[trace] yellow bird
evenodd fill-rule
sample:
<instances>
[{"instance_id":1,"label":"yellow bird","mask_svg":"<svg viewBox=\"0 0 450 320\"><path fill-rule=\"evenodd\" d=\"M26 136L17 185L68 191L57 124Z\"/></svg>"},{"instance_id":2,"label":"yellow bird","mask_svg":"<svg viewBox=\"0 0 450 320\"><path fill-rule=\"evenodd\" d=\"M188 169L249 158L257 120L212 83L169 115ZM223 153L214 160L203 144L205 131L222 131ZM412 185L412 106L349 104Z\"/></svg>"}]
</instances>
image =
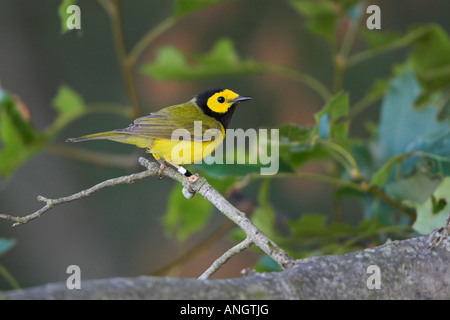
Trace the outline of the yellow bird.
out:
<instances>
[{"instance_id":1,"label":"yellow bird","mask_svg":"<svg viewBox=\"0 0 450 320\"><path fill-rule=\"evenodd\" d=\"M207 157L223 142L226 130L237 105L241 102L253 99L250 97L242 96L228 89L216 88L199 94L188 102L167 107L143 117L138 118L128 128L86 135L76 138L68 138L66 142L75 142L98 139L106 139L118 142L136 145L141 148L146 148L160 164L160 177L166 162L177 168L179 172L188 177L193 175L180 165L195 163Z\"/></svg>"}]
</instances>

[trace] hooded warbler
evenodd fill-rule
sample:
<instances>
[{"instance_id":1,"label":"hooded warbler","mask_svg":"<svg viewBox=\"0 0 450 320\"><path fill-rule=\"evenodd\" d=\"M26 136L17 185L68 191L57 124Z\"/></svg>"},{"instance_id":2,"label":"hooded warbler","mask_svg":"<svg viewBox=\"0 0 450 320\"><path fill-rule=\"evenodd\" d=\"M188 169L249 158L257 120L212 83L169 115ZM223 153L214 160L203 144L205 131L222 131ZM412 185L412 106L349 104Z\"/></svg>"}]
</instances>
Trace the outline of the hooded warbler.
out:
<instances>
[{"instance_id":1,"label":"hooded warbler","mask_svg":"<svg viewBox=\"0 0 450 320\"><path fill-rule=\"evenodd\" d=\"M135 145L141 148L146 148L160 164L160 178L166 162L177 168L179 172L188 177L192 175L188 170L184 169L181 165L200 161L209 156L224 140L225 133L235 109L240 102L252 99L251 97L242 96L228 89L216 88L201 93L188 102L167 107L143 117L138 118L127 128L86 135L76 138L68 138L66 142L75 142L98 139L106 139L118 142ZM181 137L172 134L177 131L186 133ZM215 130L218 134L207 134ZM191 152L184 152L186 150Z\"/></svg>"}]
</instances>

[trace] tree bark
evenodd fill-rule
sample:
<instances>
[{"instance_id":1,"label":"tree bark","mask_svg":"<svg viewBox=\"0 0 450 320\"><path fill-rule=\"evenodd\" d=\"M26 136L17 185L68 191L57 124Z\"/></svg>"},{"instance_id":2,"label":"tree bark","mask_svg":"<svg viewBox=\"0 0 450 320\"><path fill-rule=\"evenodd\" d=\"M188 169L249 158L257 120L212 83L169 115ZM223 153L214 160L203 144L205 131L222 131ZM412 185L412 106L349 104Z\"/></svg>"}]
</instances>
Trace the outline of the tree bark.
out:
<instances>
[{"instance_id":1,"label":"tree bark","mask_svg":"<svg viewBox=\"0 0 450 320\"><path fill-rule=\"evenodd\" d=\"M381 246L338 256L320 256L296 261L295 265L281 272L257 273L239 278L199 280L195 279L145 276L134 278L118 278L82 281L80 290L68 290L65 283L57 283L15 291L0 292L0 297L4 299L450 299L450 239L446 238L435 247L429 249L429 243L426 236L416 238L388 243ZM367 270L372 264L379 267L381 278L380 289L369 289L367 283L373 274Z\"/></svg>"}]
</instances>

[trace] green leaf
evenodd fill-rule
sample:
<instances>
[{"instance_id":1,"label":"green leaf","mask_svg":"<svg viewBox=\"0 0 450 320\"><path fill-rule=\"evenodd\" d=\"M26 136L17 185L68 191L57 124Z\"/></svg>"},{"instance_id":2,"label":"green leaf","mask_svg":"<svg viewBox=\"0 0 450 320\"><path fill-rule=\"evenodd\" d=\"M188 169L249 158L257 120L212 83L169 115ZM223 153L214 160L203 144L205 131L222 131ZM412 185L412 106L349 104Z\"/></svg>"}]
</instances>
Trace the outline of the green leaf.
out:
<instances>
[{"instance_id":1,"label":"green leaf","mask_svg":"<svg viewBox=\"0 0 450 320\"><path fill-rule=\"evenodd\" d=\"M190 72L190 68L185 59L183 53L176 48L172 46L166 46L159 49L156 55L156 61L152 63L144 64L142 67L142 71L146 74L151 77L155 80L162 81L175 78L181 80L189 76Z\"/></svg>"},{"instance_id":2,"label":"green leaf","mask_svg":"<svg viewBox=\"0 0 450 320\"><path fill-rule=\"evenodd\" d=\"M316 34L324 37L328 40L332 40L334 36L338 18L339 13L336 6L330 1L315 1L295 0L291 0L290 3L294 9L303 15L308 18L308 26L310 30Z\"/></svg>"},{"instance_id":3,"label":"green leaf","mask_svg":"<svg viewBox=\"0 0 450 320\"><path fill-rule=\"evenodd\" d=\"M292 235L298 237L318 236L328 234L326 224L328 218L326 215L316 214L304 214L297 220L288 222L289 229Z\"/></svg>"},{"instance_id":4,"label":"green leaf","mask_svg":"<svg viewBox=\"0 0 450 320\"><path fill-rule=\"evenodd\" d=\"M435 190L440 179L450 174L450 121L438 122L437 117L437 109L430 107L419 109L414 107L414 102L422 92L420 85L409 65L405 65L397 69L397 75L390 81L382 102L378 132L374 142L369 148L371 156L369 160L365 159L364 176L372 176L371 183L377 186L383 186L387 194L401 201L423 201ZM391 224L399 224L397 212L391 211L375 199L365 197L365 215L370 216L375 215L381 221ZM397 163L397 169L394 176L392 169ZM413 156L403 158L408 153ZM399 223L409 223L405 220Z\"/></svg>"},{"instance_id":5,"label":"green leaf","mask_svg":"<svg viewBox=\"0 0 450 320\"><path fill-rule=\"evenodd\" d=\"M422 204L418 203L415 204L417 214L417 218L413 225L414 229L422 234L426 234L437 228L445 226L446 219L450 210L450 177L446 177L442 182L430 198Z\"/></svg>"},{"instance_id":6,"label":"green leaf","mask_svg":"<svg viewBox=\"0 0 450 320\"><path fill-rule=\"evenodd\" d=\"M271 180L267 179L262 182L259 193L258 198L259 207L254 210L252 216L252 221L258 229L262 231L265 235L274 240L278 234L275 223L276 221L276 213L273 207L270 203L269 199L270 185L270 181Z\"/></svg>"},{"instance_id":7,"label":"green leaf","mask_svg":"<svg viewBox=\"0 0 450 320\"><path fill-rule=\"evenodd\" d=\"M437 112L435 108L428 108L420 109L414 108L414 101L422 92L419 84L412 70L407 69L396 77L390 84L382 103L382 105L376 150L377 151L376 158L378 164L387 162L392 157L401 154L412 152L422 152L447 158L450 156L450 136L449 121L437 122ZM410 174L416 167L420 158L415 157L407 159L403 162L401 171L403 175ZM443 161L437 161L437 167L441 166Z\"/></svg>"},{"instance_id":8,"label":"green leaf","mask_svg":"<svg viewBox=\"0 0 450 320\"><path fill-rule=\"evenodd\" d=\"M293 172L291 165L279 156L281 147L279 139L272 139L271 135L276 129L267 130L267 140L258 135L256 130L251 129L252 131L242 131L242 137L246 140L244 141L239 138L237 144L235 139L239 134L236 132L234 136L227 136L224 145L219 146L224 149L222 153L217 148L212 157L216 161L212 164L203 163L195 166L203 172L213 177L232 177L245 176L249 174L256 174L269 175L281 172ZM260 133L266 138L266 135L261 132ZM230 148L230 142L234 144ZM242 141L245 143L241 146ZM211 161L211 158L206 159Z\"/></svg>"},{"instance_id":9,"label":"green leaf","mask_svg":"<svg viewBox=\"0 0 450 320\"><path fill-rule=\"evenodd\" d=\"M21 109L26 109L26 106L21 106L20 100L13 95L6 92L0 89L0 112L4 112L10 119L13 125L16 129L18 133L20 141L26 144L30 143L36 139L39 135L25 114L28 111L24 111ZM5 143L9 143L8 139L15 139L15 137L8 134L8 132L3 132L1 138Z\"/></svg>"},{"instance_id":10,"label":"green leaf","mask_svg":"<svg viewBox=\"0 0 450 320\"><path fill-rule=\"evenodd\" d=\"M413 49L409 57L408 61L423 89L420 95L415 98L415 106L424 107L439 94L446 94L450 89L450 38L442 27L433 24L429 26L417 26L408 31L408 33L402 36L387 32L383 32L363 31L362 33L368 41L373 51L380 52L384 52L409 45L413 45ZM443 107L444 111L449 101L448 97L444 99ZM363 53L360 57L365 56ZM443 111L440 107L438 110Z\"/></svg>"},{"instance_id":11,"label":"green leaf","mask_svg":"<svg viewBox=\"0 0 450 320\"><path fill-rule=\"evenodd\" d=\"M265 254L263 255L262 255L258 262L253 268L256 272L260 273L267 272L278 272L283 270L279 264L269 256Z\"/></svg>"},{"instance_id":12,"label":"green leaf","mask_svg":"<svg viewBox=\"0 0 450 320\"><path fill-rule=\"evenodd\" d=\"M5 253L15 245L16 241L15 239L10 239L0 238L0 256L1 256Z\"/></svg>"},{"instance_id":13,"label":"green leaf","mask_svg":"<svg viewBox=\"0 0 450 320\"><path fill-rule=\"evenodd\" d=\"M316 122L316 130L320 135L322 139L334 138L340 141L346 141L348 134L348 121L339 123L336 123L338 119L347 115L349 111L349 101L348 94L340 92L332 98L324 107L323 109L314 115Z\"/></svg>"},{"instance_id":14,"label":"green leaf","mask_svg":"<svg viewBox=\"0 0 450 320\"><path fill-rule=\"evenodd\" d=\"M83 113L85 109L85 104L81 96L75 91L71 88L63 84L59 89L56 96L53 100L53 105L58 112L60 118L69 119L76 117Z\"/></svg>"},{"instance_id":15,"label":"green leaf","mask_svg":"<svg viewBox=\"0 0 450 320\"><path fill-rule=\"evenodd\" d=\"M241 176L245 176L252 173L260 173L261 169L261 164L226 164L225 162L222 164L210 164L212 165L204 164L196 166L203 172L212 177L218 178L237 177Z\"/></svg>"},{"instance_id":16,"label":"green leaf","mask_svg":"<svg viewBox=\"0 0 450 320\"><path fill-rule=\"evenodd\" d=\"M436 214L443 210L447 204L447 200L445 199L439 198L441 199L436 199L434 195L431 195L432 209L432 213L435 214Z\"/></svg>"},{"instance_id":17,"label":"green leaf","mask_svg":"<svg viewBox=\"0 0 450 320\"><path fill-rule=\"evenodd\" d=\"M75 91L71 88L65 85L59 87L59 89L55 97L52 102L53 106L57 111L58 115L51 127L47 130L46 134L50 137L54 136L58 132L70 122L79 117L85 113L87 108L81 96Z\"/></svg>"},{"instance_id":18,"label":"green leaf","mask_svg":"<svg viewBox=\"0 0 450 320\"><path fill-rule=\"evenodd\" d=\"M361 34L365 39L368 43L370 49L374 50L390 46L395 44L400 39L402 39L403 35L397 32L391 31L378 31L371 30L367 28L361 28Z\"/></svg>"},{"instance_id":19,"label":"green leaf","mask_svg":"<svg viewBox=\"0 0 450 320\"><path fill-rule=\"evenodd\" d=\"M263 207L259 207L254 210L252 216L252 221L256 227L272 240L274 240L276 236L275 221L276 214L273 208L269 206L265 206Z\"/></svg>"},{"instance_id":20,"label":"green leaf","mask_svg":"<svg viewBox=\"0 0 450 320\"><path fill-rule=\"evenodd\" d=\"M22 164L39 149L44 141L43 137L35 129L22 113L19 106L11 95L0 90L0 140L2 147L0 151L0 176L5 177L9 176Z\"/></svg>"},{"instance_id":21,"label":"green leaf","mask_svg":"<svg viewBox=\"0 0 450 320\"><path fill-rule=\"evenodd\" d=\"M282 171L282 167L280 164L280 172L284 172L295 171L303 164L309 161L323 159L329 157L329 155L321 144L316 144L317 137L314 132L313 128L303 127L296 124L285 124L278 127L279 131L280 147L279 145L280 163L288 165L292 169Z\"/></svg>"},{"instance_id":22,"label":"green leaf","mask_svg":"<svg viewBox=\"0 0 450 320\"><path fill-rule=\"evenodd\" d=\"M442 88L448 88L450 85L450 38L442 27L436 25L432 25L427 28L427 32L425 33L414 42L414 49L409 59L419 81L424 89L420 97L416 99L423 107L429 101L435 91Z\"/></svg>"},{"instance_id":23,"label":"green leaf","mask_svg":"<svg viewBox=\"0 0 450 320\"><path fill-rule=\"evenodd\" d=\"M385 187L388 194L402 201L413 202L418 203L422 203L428 199L440 184L442 180L439 176L433 176L428 174L421 171L418 171L411 176L387 183Z\"/></svg>"},{"instance_id":24,"label":"green leaf","mask_svg":"<svg viewBox=\"0 0 450 320\"><path fill-rule=\"evenodd\" d=\"M365 246L370 245L376 245L382 241L380 236L384 237L388 234L400 235L400 232L408 230L403 227L389 227L374 220L363 220L356 226L335 222L327 225L328 216L320 214L303 214L299 219L288 221L290 236L285 240L289 245L296 244L299 250L290 252L297 258L310 256L316 254L341 254L360 249Z\"/></svg>"},{"instance_id":25,"label":"green leaf","mask_svg":"<svg viewBox=\"0 0 450 320\"><path fill-rule=\"evenodd\" d=\"M302 149L306 148L309 149L313 141L313 133L311 128L298 125L293 123L291 124L283 124L278 127L279 132L279 136L282 143L287 144L293 145L294 144L298 145Z\"/></svg>"},{"instance_id":26,"label":"green leaf","mask_svg":"<svg viewBox=\"0 0 450 320\"><path fill-rule=\"evenodd\" d=\"M45 143L70 121L84 113L85 109L84 103L81 97L74 91L66 86L62 86L52 103L58 112L58 116L52 125L44 132L37 131L21 110L25 107L15 98L11 95L1 90L0 91L0 140L2 147L0 151L0 176L5 177L9 176L21 165L29 159L44 147Z\"/></svg>"},{"instance_id":27,"label":"green leaf","mask_svg":"<svg viewBox=\"0 0 450 320\"><path fill-rule=\"evenodd\" d=\"M195 232L205 226L209 219L213 207L211 203L202 197L197 195L191 199L186 199L182 194L182 184L177 184L173 189L169 197L169 205L166 213L163 219L164 226L167 231L176 235L178 241L184 241Z\"/></svg>"},{"instance_id":28,"label":"green leaf","mask_svg":"<svg viewBox=\"0 0 450 320\"><path fill-rule=\"evenodd\" d=\"M246 60L240 59L234 48L232 42L228 39L221 39L216 42L210 52L203 54L198 54L193 57L194 63L189 63L182 52L178 49L172 46L166 46L159 49L156 55L156 60L150 63L144 64L141 69L143 73L157 81L164 81L168 80L181 81L221 76L226 76L245 75L265 72L267 69L265 65L252 60Z\"/></svg>"},{"instance_id":29,"label":"green leaf","mask_svg":"<svg viewBox=\"0 0 450 320\"><path fill-rule=\"evenodd\" d=\"M335 121L341 117L346 116L349 110L349 101L348 94L340 92L332 98L325 106L322 110L314 115L316 122L319 122L321 117L325 114L331 114L331 121Z\"/></svg>"},{"instance_id":30,"label":"green leaf","mask_svg":"<svg viewBox=\"0 0 450 320\"><path fill-rule=\"evenodd\" d=\"M370 184L380 187L384 185L388 180L392 169L395 164L398 164L402 162L406 158L411 156L411 154L400 154L402 155L398 155L394 156L387 161L380 169L373 174L371 179Z\"/></svg>"},{"instance_id":31,"label":"green leaf","mask_svg":"<svg viewBox=\"0 0 450 320\"><path fill-rule=\"evenodd\" d=\"M222 2L223 2L227 0L176 0L175 2L175 6L174 17L176 18L180 18L186 15L191 13L213 5Z\"/></svg>"},{"instance_id":32,"label":"green leaf","mask_svg":"<svg viewBox=\"0 0 450 320\"><path fill-rule=\"evenodd\" d=\"M239 62L239 57L237 53L231 40L224 38L217 41L210 52L205 55L197 55L196 61L201 64L212 65L218 65L223 63L227 64L232 65Z\"/></svg>"},{"instance_id":33,"label":"green leaf","mask_svg":"<svg viewBox=\"0 0 450 320\"><path fill-rule=\"evenodd\" d=\"M61 33L63 34L71 30L67 28L67 19L68 19L70 15L71 14L67 13L67 9L69 6L77 4L77 0L62 0L58 8L58 14L60 19L61 27Z\"/></svg>"},{"instance_id":34,"label":"green leaf","mask_svg":"<svg viewBox=\"0 0 450 320\"><path fill-rule=\"evenodd\" d=\"M200 230L208 223L213 207L213 205L198 194L191 199L186 199L182 194L182 184L177 184L173 189L169 197L168 207L163 219L163 223L166 231L172 234L175 234L178 241L183 241L196 232ZM205 176L210 184L217 190L220 192L224 192L226 190L237 181L235 178L217 179L209 176Z\"/></svg>"},{"instance_id":35,"label":"green leaf","mask_svg":"<svg viewBox=\"0 0 450 320\"><path fill-rule=\"evenodd\" d=\"M438 96L435 103L438 111L438 118L437 116L438 121L444 121L450 119L450 88L446 88L448 89L443 89L441 95Z\"/></svg>"},{"instance_id":36,"label":"green leaf","mask_svg":"<svg viewBox=\"0 0 450 320\"><path fill-rule=\"evenodd\" d=\"M44 132L37 131L21 110L22 108L15 98L11 95L0 90L0 140L2 147L0 151L0 176L6 177L10 175L21 165L43 148L46 142L56 134L62 128L75 118L81 115L85 112L85 106L81 97L74 91L66 86L62 86L59 90L53 102L53 104L58 113L57 117L51 126Z\"/></svg>"}]
</instances>

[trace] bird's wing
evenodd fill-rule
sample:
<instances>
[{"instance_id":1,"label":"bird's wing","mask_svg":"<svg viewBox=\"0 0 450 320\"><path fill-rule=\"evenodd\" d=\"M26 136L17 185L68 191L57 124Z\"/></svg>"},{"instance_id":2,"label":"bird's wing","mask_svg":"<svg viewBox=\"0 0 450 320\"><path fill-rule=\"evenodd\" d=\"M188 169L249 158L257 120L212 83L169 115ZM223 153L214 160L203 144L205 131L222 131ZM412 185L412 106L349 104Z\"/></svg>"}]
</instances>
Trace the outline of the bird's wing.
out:
<instances>
[{"instance_id":1,"label":"bird's wing","mask_svg":"<svg viewBox=\"0 0 450 320\"><path fill-rule=\"evenodd\" d=\"M139 136L147 138L170 140L173 138L177 140L183 139L184 140L190 139L196 141L211 141L213 136L217 136L218 133L224 135L224 130L220 122L204 114L201 109L191 102L179 105L171 106L137 119L134 122L129 128L115 130L112 132Z\"/></svg>"}]
</instances>

